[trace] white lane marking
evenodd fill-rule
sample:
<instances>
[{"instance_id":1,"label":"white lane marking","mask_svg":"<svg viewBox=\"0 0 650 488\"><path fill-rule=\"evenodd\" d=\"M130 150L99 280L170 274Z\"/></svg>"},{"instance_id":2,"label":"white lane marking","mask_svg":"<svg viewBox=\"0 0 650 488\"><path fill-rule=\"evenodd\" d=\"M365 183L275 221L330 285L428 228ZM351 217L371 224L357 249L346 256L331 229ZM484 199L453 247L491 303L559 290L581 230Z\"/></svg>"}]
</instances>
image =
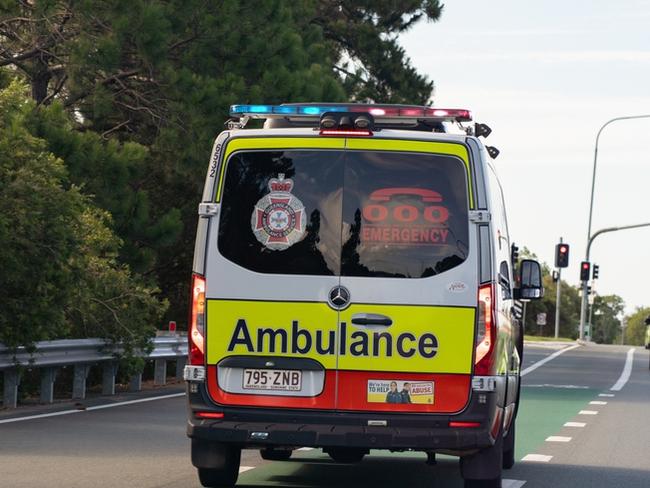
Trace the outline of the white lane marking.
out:
<instances>
[{"instance_id":1,"label":"white lane marking","mask_svg":"<svg viewBox=\"0 0 650 488\"><path fill-rule=\"evenodd\" d=\"M610 389L610 391L620 391L625 385L629 379L632 370L633 360L635 350L636 349L632 348L628 350L625 365L620 377L614 385Z\"/></svg>"},{"instance_id":2,"label":"white lane marking","mask_svg":"<svg viewBox=\"0 0 650 488\"><path fill-rule=\"evenodd\" d=\"M502 488L521 488L526 482L527 481L517 480L503 479L502 482Z\"/></svg>"},{"instance_id":3,"label":"white lane marking","mask_svg":"<svg viewBox=\"0 0 650 488\"><path fill-rule=\"evenodd\" d=\"M314 449L313 447L300 447L302 448L298 448L297 451L310 451Z\"/></svg>"},{"instance_id":4,"label":"white lane marking","mask_svg":"<svg viewBox=\"0 0 650 488\"><path fill-rule=\"evenodd\" d=\"M254 467L248 466L240 466L239 468L239 472L240 474L250 470L254 469Z\"/></svg>"},{"instance_id":5,"label":"white lane marking","mask_svg":"<svg viewBox=\"0 0 650 488\"><path fill-rule=\"evenodd\" d=\"M604 401L590 401L589 404L592 405L607 405L608 402Z\"/></svg>"},{"instance_id":6,"label":"white lane marking","mask_svg":"<svg viewBox=\"0 0 650 488\"><path fill-rule=\"evenodd\" d=\"M605 397L608 398L615 397L615 394L610 394L602 393L597 396L601 397Z\"/></svg>"},{"instance_id":7,"label":"white lane marking","mask_svg":"<svg viewBox=\"0 0 650 488\"><path fill-rule=\"evenodd\" d=\"M546 438L546 442L559 442L566 443L571 441L572 439L571 437L559 436L550 436Z\"/></svg>"},{"instance_id":8,"label":"white lane marking","mask_svg":"<svg viewBox=\"0 0 650 488\"><path fill-rule=\"evenodd\" d=\"M587 424L583 422L566 422L564 425L564 427L568 427L581 428L585 427Z\"/></svg>"},{"instance_id":9,"label":"white lane marking","mask_svg":"<svg viewBox=\"0 0 650 488\"><path fill-rule=\"evenodd\" d=\"M524 376L535 370L550 361L562 354L566 352L574 349L580 347L580 344L575 344L575 345L568 347L562 349L557 351L543 359L533 364L521 371L520 376Z\"/></svg>"},{"instance_id":10,"label":"white lane marking","mask_svg":"<svg viewBox=\"0 0 650 488\"><path fill-rule=\"evenodd\" d=\"M552 458L553 456L544 455L536 454L529 454L522 458L522 461L529 462L540 462L545 463L549 462Z\"/></svg>"},{"instance_id":11,"label":"white lane marking","mask_svg":"<svg viewBox=\"0 0 650 488\"><path fill-rule=\"evenodd\" d=\"M177 394L172 394L145 398L134 400L113 403L101 405L91 406L81 409L67 410L43 414L34 415L0 420L0 424L52 417L85 412L87 411L98 410L115 407L140 403L185 396L185 393L175 393Z\"/></svg>"},{"instance_id":12,"label":"white lane marking","mask_svg":"<svg viewBox=\"0 0 650 488\"><path fill-rule=\"evenodd\" d=\"M597 415L598 413L598 411L588 410L582 410L578 412L580 413L578 414L583 415Z\"/></svg>"},{"instance_id":13,"label":"white lane marking","mask_svg":"<svg viewBox=\"0 0 650 488\"><path fill-rule=\"evenodd\" d=\"M51 417L64 415L78 413L83 410L65 410L67 411L62 411L45 414L34 415L22 417L6 419L0 420L0 424L9 423L27 420L42 418L47 417Z\"/></svg>"},{"instance_id":14,"label":"white lane marking","mask_svg":"<svg viewBox=\"0 0 650 488\"><path fill-rule=\"evenodd\" d=\"M522 385L522 387L529 388L548 388L569 389L589 389L589 387L587 386L571 385L565 385L545 384L536 384L532 385Z\"/></svg>"}]
</instances>

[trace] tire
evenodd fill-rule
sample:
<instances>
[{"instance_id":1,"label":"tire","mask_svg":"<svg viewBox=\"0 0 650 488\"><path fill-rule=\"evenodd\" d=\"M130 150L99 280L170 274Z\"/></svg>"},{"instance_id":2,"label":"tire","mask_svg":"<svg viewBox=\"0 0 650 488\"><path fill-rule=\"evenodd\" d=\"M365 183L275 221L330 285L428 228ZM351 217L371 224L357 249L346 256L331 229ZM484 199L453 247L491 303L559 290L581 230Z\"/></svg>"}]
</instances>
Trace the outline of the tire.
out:
<instances>
[{"instance_id":1,"label":"tire","mask_svg":"<svg viewBox=\"0 0 650 488\"><path fill-rule=\"evenodd\" d=\"M503 441L504 445L502 464L502 469L510 469L514 466L515 462L515 429L515 419L513 418L509 431Z\"/></svg>"},{"instance_id":2,"label":"tire","mask_svg":"<svg viewBox=\"0 0 650 488\"><path fill-rule=\"evenodd\" d=\"M335 462L348 464L351 463L357 463L362 461L363 457L367 454L367 450L359 448L349 448L334 448L327 451L327 453Z\"/></svg>"},{"instance_id":3,"label":"tire","mask_svg":"<svg viewBox=\"0 0 650 488\"><path fill-rule=\"evenodd\" d=\"M230 488L234 486L238 478L241 455L241 449L223 444L196 439L192 439L192 463L197 469L200 482L202 486L210 488Z\"/></svg>"},{"instance_id":4,"label":"tire","mask_svg":"<svg viewBox=\"0 0 650 488\"><path fill-rule=\"evenodd\" d=\"M288 449L284 450L280 449L269 448L265 448L260 450L260 454L262 459L266 460L277 461L285 461L289 460L292 454L292 450Z\"/></svg>"},{"instance_id":5,"label":"tire","mask_svg":"<svg viewBox=\"0 0 650 488\"><path fill-rule=\"evenodd\" d=\"M460 464L461 474L465 483L465 488L501 488L502 469L504 449L503 440L503 430L499 429L495 443L491 446L483 449L473 454L460 458Z\"/></svg>"},{"instance_id":6,"label":"tire","mask_svg":"<svg viewBox=\"0 0 650 488\"><path fill-rule=\"evenodd\" d=\"M232 469L232 466L228 466L224 469L197 468L200 482L203 487L214 488L230 488L235 485L238 477L239 465L237 464L236 469Z\"/></svg>"},{"instance_id":7,"label":"tire","mask_svg":"<svg viewBox=\"0 0 650 488\"><path fill-rule=\"evenodd\" d=\"M502 488L502 479L500 478L489 480L464 480L464 488Z\"/></svg>"}]
</instances>

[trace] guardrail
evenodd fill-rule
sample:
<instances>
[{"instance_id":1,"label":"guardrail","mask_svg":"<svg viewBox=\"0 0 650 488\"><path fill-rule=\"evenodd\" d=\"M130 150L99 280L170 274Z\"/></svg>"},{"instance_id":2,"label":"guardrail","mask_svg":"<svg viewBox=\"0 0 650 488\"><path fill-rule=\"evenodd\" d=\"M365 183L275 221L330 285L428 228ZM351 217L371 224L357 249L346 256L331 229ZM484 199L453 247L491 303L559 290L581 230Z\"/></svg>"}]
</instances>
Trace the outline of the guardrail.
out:
<instances>
[{"instance_id":1,"label":"guardrail","mask_svg":"<svg viewBox=\"0 0 650 488\"><path fill-rule=\"evenodd\" d=\"M38 368L41 374L40 393L40 403L53 403L54 385L60 368L66 366L74 366L72 394L72 399L84 399L86 395L86 381L92 365L102 364L102 395L115 395L115 380L119 363L114 354L120 350L103 339L76 339L72 340L44 341L36 343L36 351L30 355L24 348L19 348L14 355L4 345L0 344L0 371L4 374L3 407L16 408L20 381L19 367ZM154 361L154 385L162 385L166 384L167 361L176 361L176 378L182 378L188 352L186 336L171 335L152 338L153 350L145 358ZM129 391L140 391L142 384L142 372L131 377Z\"/></svg>"}]
</instances>

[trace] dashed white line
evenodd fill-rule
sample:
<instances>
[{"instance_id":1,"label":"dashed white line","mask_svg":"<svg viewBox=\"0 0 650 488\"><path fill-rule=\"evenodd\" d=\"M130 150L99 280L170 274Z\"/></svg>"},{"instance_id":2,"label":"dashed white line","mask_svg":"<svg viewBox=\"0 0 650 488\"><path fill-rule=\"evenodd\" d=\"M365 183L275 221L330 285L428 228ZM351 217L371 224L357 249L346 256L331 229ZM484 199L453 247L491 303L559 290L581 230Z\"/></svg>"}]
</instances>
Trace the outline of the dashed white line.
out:
<instances>
[{"instance_id":1,"label":"dashed white line","mask_svg":"<svg viewBox=\"0 0 650 488\"><path fill-rule=\"evenodd\" d=\"M608 398L615 397L615 394L610 394L602 393L597 396L602 397Z\"/></svg>"},{"instance_id":2,"label":"dashed white line","mask_svg":"<svg viewBox=\"0 0 650 488\"><path fill-rule=\"evenodd\" d=\"M545 463L549 462L552 458L553 456L537 454L529 454L522 458L522 461L527 462L538 462Z\"/></svg>"},{"instance_id":3,"label":"dashed white line","mask_svg":"<svg viewBox=\"0 0 650 488\"><path fill-rule=\"evenodd\" d=\"M52 417L85 412L110 408L159 400L185 396L185 393L178 393L174 394L164 395L112 403L101 405L91 406L80 409L75 409L35 415L6 419L0 420L0 424L17 422L36 419Z\"/></svg>"},{"instance_id":4,"label":"dashed white line","mask_svg":"<svg viewBox=\"0 0 650 488\"><path fill-rule=\"evenodd\" d=\"M568 389L589 389L589 387L588 386L576 385L566 385L546 384L533 384L529 385L522 385L522 387L529 388L547 388Z\"/></svg>"},{"instance_id":5,"label":"dashed white line","mask_svg":"<svg viewBox=\"0 0 650 488\"><path fill-rule=\"evenodd\" d=\"M625 385L629 379L632 370L633 360L635 350L636 349L632 348L628 350L625 365L620 377L614 385L610 389L610 391L620 391Z\"/></svg>"},{"instance_id":6,"label":"dashed white line","mask_svg":"<svg viewBox=\"0 0 650 488\"><path fill-rule=\"evenodd\" d=\"M502 479L502 488L521 488L526 482L527 481L517 480L504 479L503 481Z\"/></svg>"},{"instance_id":7,"label":"dashed white line","mask_svg":"<svg viewBox=\"0 0 650 488\"><path fill-rule=\"evenodd\" d=\"M239 471L240 474L251 470L255 468L251 466L250 466L240 466Z\"/></svg>"},{"instance_id":8,"label":"dashed white line","mask_svg":"<svg viewBox=\"0 0 650 488\"><path fill-rule=\"evenodd\" d=\"M581 428L585 427L587 424L583 422L566 422L563 427Z\"/></svg>"},{"instance_id":9,"label":"dashed white line","mask_svg":"<svg viewBox=\"0 0 650 488\"><path fill-rule=\"evenodd\" d=\"M562 349L557 351L543 359L533 364L521 371L520 376L524 376L530 373L560 355L566 352L574 349L580 347L580 344L575 344L575 345L568 347Z\"/></svg>"},{"instance_id":10,"label":"dashed white line","mask_svg":"<svg viewBox=\"0 0 650 488\"><path fill-rule=\"evenodd\" d=\"M604 401L590 401L589 404L592 405L607 405L608 402Z\"/></svg>"},{"instance_id":11,"label":"dashed white line","mask_svg":"<svg viewBox=\"0 0 650 488\"><path fill-rule=\"evenodd\" d=\"M578 414L583 415L597 415L598 413L598 411L588 410L582 410L578 412L580 413Z\"/></svg>"},{"instance_id":12,"label":"dashed white line","mask_svg":"<svg viewBox=\"0 0 650 488\"><path fill-rule=\"evenodd\" d=\"M546 442L559 442L566 443L571 441L572 439L571 437L559 436L550 436L546 438Z\"/></svg>"}]
</instances>

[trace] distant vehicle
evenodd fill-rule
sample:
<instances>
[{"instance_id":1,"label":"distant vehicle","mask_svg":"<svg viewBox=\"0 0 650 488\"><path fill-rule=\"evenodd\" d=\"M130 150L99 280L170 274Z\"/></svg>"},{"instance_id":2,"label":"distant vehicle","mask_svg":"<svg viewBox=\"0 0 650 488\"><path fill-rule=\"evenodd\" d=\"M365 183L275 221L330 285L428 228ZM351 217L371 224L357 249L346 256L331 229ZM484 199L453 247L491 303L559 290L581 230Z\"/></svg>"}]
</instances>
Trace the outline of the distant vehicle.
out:
<instances>
[{"instance_id":1,"label":"distant vehicle","mask_svg":"<svg viewBox=\"0 0 650 488\"><path fill-rule=\"evenodd\" d=\"M479 124L459 134L446 133L444 126L472 120L469 111L410 106L346 104L233 105L229 129L217 136L204 187L194 256L189 363L184 373L188 383L188 426L192 460L204 487L232 486L237 479L242 448L260 449L263 459L286 460L301 446L321 448L336 462L359 462L371 449L410 450L458 455L465 487L501 487L502 470L513 466L524 332L512 313L515 298L536 299L543 295L540 265L530 259L513 266L515 249L510 240L502 191L491 159L497 149L485 146L474 133L490 131ZM249 118L266 119L264 128L244 129Z\"/></svg>"}]
</instances>

